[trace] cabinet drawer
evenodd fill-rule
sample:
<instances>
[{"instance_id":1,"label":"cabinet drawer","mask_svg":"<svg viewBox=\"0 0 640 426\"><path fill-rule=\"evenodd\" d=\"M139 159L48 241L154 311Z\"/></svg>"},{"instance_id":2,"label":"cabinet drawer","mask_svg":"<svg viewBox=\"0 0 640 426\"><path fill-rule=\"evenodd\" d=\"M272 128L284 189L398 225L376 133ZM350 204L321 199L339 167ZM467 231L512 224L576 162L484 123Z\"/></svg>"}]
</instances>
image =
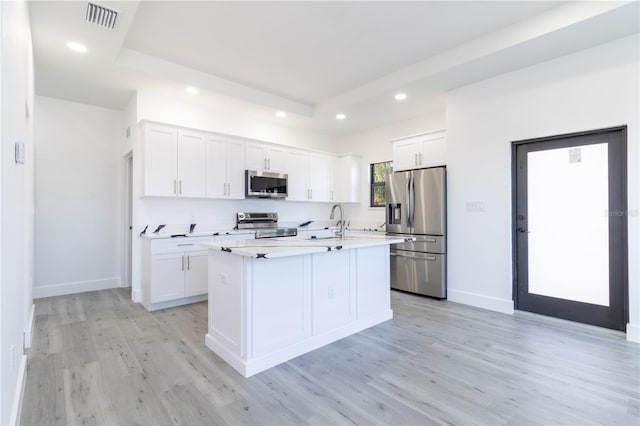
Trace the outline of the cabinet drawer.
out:
<instances>
[{"instance_id":1,"label":"cabinet drawer","mask_svg":"<svg viewBox=\"0 0 640 426\"><path fill-rule=\"evenodd\" d=\"M213 241L213 236L207 236L205 237L180 237L168 239L162 239L152 240L151 245L151 254L174 253L180 253L203 250L206 249L200 244L209 241Z\"/></svg>"}]
</instances>

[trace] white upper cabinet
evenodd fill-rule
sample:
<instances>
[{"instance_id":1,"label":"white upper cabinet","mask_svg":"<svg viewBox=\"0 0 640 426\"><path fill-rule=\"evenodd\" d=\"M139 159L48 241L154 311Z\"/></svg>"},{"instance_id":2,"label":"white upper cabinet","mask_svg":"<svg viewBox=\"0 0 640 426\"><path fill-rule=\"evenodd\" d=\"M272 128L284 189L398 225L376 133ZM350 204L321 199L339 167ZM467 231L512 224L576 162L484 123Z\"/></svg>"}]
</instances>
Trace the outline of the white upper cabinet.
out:
<instances>
[{"instance_id":1,"label":"white upper cabinet","mask_svg":"<svg viewBox=\"0 0 640 426\"><path fill-rule=\"evenodd\" d=\"M205 141L206 137L204 134L178 130L178 137L177 172L177 195L183 197L204 197L206 192L206 146Z\"/></svg>"},{"instance_id":2,"label":"white upper cabinet","mask_svg":"<svg viewBox=\"0 0 640 426\"><path fill-rule=\"evenodd\" d=\"M235 137L175 128L171 126L144 121L142 128L142 144L144 196L210 198L245 199L245 169L289 174L288 201L333 202L359 202L360 158L348 155L343 157L300 149L286 148L271 144L248 141Z\"/></svg>"},{"instance_id":3,"label":"white upper cabinet","mask_svg":"<svg viewBox=\"0 0 640 426\"><path fill-rule=\"evenodd\" d=\"M246 143L246 168L249 170L279 172L285 172L285 150L280 148L264 144L250 143Z\"/></svg>"},{"instance_id":4,"label":"white upper cabinet","mask_svg":"<svg viewBox=\"0 0 640 426\"><path fill-rule=\"evenodd\" d=\"M446 165L446 131L440 130L404 139L393 141L393 165L394 171L406 170Z\"/></svg>"},{"instance_id":5,"label":"white upper cabinet","mask_svg":"<svg viewBox=\"0 0 640 426\"><path fill-rule=\"evenodd\" d=\"M177 130L169 127L156 125L146 124L144 130L144 195L149 196L175 196L177 192Z\"/></svg>"},{"instance_id":6,"label":"white upper cabinet","mask_svg":"<svg viewBox=\"0 0 640 426\"><path fill-rule=\"evenodd\" d=\"M292 201L309 201L309 186L308 182L309 168L309 157L307 153L300 151L288 151L286 154L286 172L288 175L288 191L287 200Z\"/></svg>"},{"instance_id":7,"label":"white upper cabinet","mask_svg":"<svg viewBox=\"0 0 640 426\"><path fill-rule=\"evenodd\" d=\"M334 191L337 201L355 203L360 202L360 184L361 162L361 157L351 155L347 155L339 158L337 173L334 173L338 183L334 185Z\"/></svg>"},{"instance_id":8,"label":"white upper cabinet","mask_svg":"<svg viewBox=\"0 0 640 426\"><path fill-rule=\"evenodd\" d=\"M152 124L146 124L144 130L144 196L166 196L205 197L205 135L194 132L177 130L167 126Z\"/></svg>"},{"instance_id":9,"label":"white upper cabinet","mask_svg":"<svg viewBox=\"0 0 640 426\"><path fill-rule=\"evenodd\" d=\"M331 157L326 155L292 150L286 152L286 172L288 175L288 193L287 200L294 201L311 201L324 202L331 201L330 198L329 188L331 179Z\"/></svg>"},{"instance_id":10,"label":"white upper cabinet","mask_svg":"<svg viewBox=\"0 0 640 426\"><path fill-rule=\"evenodd\" d=\"M244 146L243 142L232 140L225 140L219 137L209 136L206 142L206 196L210 198L225 198L240 199L244 198L244 177L245 159Z\"/></svg>"},{"instance_id":11,"label":"white upper cabinet","mask_svg":"<svg viewBox=\"0 0 640 426\"><path fill-rule=\"evenodd\" d=\"M313 201L324 202L331 201L329 189L331 178L332 166L329 156L320 154L311 153L309 156L309 199Z\"/></svg>"}]
</instances>

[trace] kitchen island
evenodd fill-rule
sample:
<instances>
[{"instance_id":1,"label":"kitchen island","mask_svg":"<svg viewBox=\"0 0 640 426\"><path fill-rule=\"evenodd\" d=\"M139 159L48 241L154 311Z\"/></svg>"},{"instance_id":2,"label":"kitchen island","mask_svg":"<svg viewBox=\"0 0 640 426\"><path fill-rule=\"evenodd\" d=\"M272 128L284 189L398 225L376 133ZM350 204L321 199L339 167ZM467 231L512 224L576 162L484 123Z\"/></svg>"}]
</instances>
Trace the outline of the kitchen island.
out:
<instances>
[{"instance_id":1,"label":"kitchen island","mask_svg":"<svg viewBox=\"0 0 640 426\"><path fill-rule=\"evenodd\" d=\"M202 245L208 248L208 286L209 293L207 346L244 376L248 377L293 358L392 318L390 303L389 244L405 242L405 238L369 237L354 236L343 239L311 239L279 238L255 240L208 242Z\"/></svg>"}]
</instances>

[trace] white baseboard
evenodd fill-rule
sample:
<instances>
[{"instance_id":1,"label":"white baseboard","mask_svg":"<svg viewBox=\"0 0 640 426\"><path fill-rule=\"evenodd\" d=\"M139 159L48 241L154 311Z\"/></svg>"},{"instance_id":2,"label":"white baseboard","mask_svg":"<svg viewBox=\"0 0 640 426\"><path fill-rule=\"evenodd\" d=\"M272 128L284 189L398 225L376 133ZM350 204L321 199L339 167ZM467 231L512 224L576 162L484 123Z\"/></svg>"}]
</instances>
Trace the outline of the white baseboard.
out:
<instances>
[{"instance_id":1,"label":"white baseboard","mask_svg":"<svg viewBox=\"0 0 640 426\"><path fill-rule=\"evenodd\" d=\"M55 296L93 291L120 287L121 277L113 277L96 280L82 281L67 283L63 283L45 286L41 286L35 285L33 289L33 295L34 299Z\"/></svg>"},{"instance_id":2,"label":"white baseboard","mask_svg":"<svg viewBox=\"0 0 640 426\"><path fill-rule=\"evenodd\" d=\"M636 342L640 343L640 324L635 324L627 323L626 330L626 337L627 341Z\"/></svg>"},{"instance_id":3,"label":"white baseboard","mask_svg":"<svg viewBox=\"0 0 640 426\"><path fill-rule=\"evenodd\" d=\"M513 300L497 298L479 294L449 289L447 291L447 299L450 301L464 304L502 313L509 314L514 314L514 304Z\"/></svg>"},{"instance_id":4,"label":"white baseboard","mask_svg":"<svg viewBox=\"0 0 640 426\"><path fill-rule=\"evenodd\" d=\"M24 349L28 349L31 347L32 337L35 319L35 304L32 304L30 310L29 321L26 328L24 332Z\"/></svg>"},{"instance_id":5,"label":"white baseboard","mask_svg":"<svg viewBox=\"0 0 640 426\"><path fill-rule=\"evenodd\" d=\"M24 394L26 380L26 376L27 356L23 355L21 359L16 386L10 420L9 424L13 426L20 424L20 419L22 407L22 403Z\"/></svg>"}]
</instances>

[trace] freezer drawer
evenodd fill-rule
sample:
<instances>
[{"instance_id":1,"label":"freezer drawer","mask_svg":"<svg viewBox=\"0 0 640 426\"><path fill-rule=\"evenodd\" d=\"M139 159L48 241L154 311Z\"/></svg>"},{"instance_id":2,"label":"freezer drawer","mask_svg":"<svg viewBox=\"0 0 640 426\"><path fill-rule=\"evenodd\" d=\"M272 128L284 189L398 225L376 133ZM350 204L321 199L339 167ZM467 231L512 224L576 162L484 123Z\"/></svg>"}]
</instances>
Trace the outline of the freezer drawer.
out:
<instances>
[{"instance_id":1,"label":"freezer drawer","mask_svg":"<svg viewBox=\"0 0 640 426\"><path fill-rule=\"evenodd\" d=\"M402 251L410 251L428 253L436 253L443 254L446 252L445 247L445 240L444 236L419 235L407 234L399 234L387 233L388 236L401 237L405 237L410 236L415 238L415 242L401 243L391 245L391 249L394 249Z\"/></svg>"},{"instance_id":2,"label":"freezer drawer","mask_svg":"<svg viewBox=\"0 0 640 426\"><path fill-rule=\"evenodd\" d=\"M446 255L440 254L422 253L398 250L391 250L390 269L390 274L391 288L429 296L443 299L446 298Z\"/></svg>"}]
</instances>

